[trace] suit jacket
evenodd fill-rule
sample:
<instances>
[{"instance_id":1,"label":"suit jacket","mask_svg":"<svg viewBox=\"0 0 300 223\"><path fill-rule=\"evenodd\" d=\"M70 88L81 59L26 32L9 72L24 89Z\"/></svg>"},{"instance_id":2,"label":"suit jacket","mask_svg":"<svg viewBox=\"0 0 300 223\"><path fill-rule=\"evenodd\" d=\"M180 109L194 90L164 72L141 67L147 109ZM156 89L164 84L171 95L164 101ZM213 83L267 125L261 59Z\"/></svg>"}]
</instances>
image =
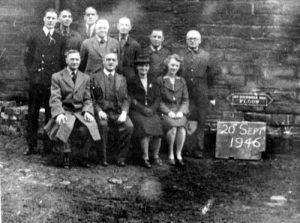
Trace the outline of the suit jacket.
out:
<instances>
[{"instance_id":1,"label":"suit jacket","mask_svg":"<svg viewBox=\"0 0 300 223\"><path fill-rule=\"evenodd\" d=\"M154 76L152 77L156 78L159 76L165 75L163 72L165 66L164 61L171 53L171 51L167 48L163 46L162 46L160 50L155 52L152 50L150 46L146 47L148 48L143 49L143 55L145 55L149 56L151 63L150 61L150 66L149 75Z\"/></svg>"},{"instance_id":2,"label":"suit jacket","mask_svg":"<svg viewBox=\"0 0 300 223\"><path fill-rule=\"evenodd\" d=\"M92 31L92 35L90 36L88 36L87 31L86 33L87 29L86 24L84 23L80 24L82 25L77 25L79 26L78 31L81 36L82 40L83 42L83 40L91 38L95 36L96 34L96 32L94 28Z\"/></svg>"},{"instance_id":3,"label":"suit jacket","mask_svg":"<svg viewBox=\"0 0 300 223\"><path fill-rule=\"evenodd\" d=\"M45 34L42 28L38 28L40 29L33 31L29 37L26 42L26 49L24 55L24 63L26 67L29 74L29 78L30 84L37 84L45 86L50 88L51 82L51 75L56 72L62 69L64 62L64 57L65 43L64 39L59 32L55 31L52 36L52 41L50 42L49 38Z\"/></svg>"},{"instance_id":4,"label":"suit jacket","mask_svg":"<svg viewBox=\"0 0 300 223\"><path fill-rule=\"evenodd\" d=\"M139 43L134 39L130 36L128 36L128 38L125 44L123 49L122 50L120 45L120 58L118 68L118 73L122 74L126 77L128 82L132 80L135 76L135 68L134 63L138 56L140 55L141 51L141 47Z\"/></svg>"},{"instance_id":5,"label":"suit jacket","mask_svg":"<svg viewBox=\"0 0 300 223\"><path fill-rule=\"evenodd\" d=\"M117 40L110 37L107 38L107 41L104 50L101 50L99 41L98 40L96 36L93 37L85 40L84 40L81 46L80 54L81 56L81 64L79 69L85 73L90 74L92 74L98 72L103 69L103 63L102 61L104 56L108 53L113 52L118 54L119 56L119 44Z\"/></svg>"},{"instance_id":6,"label":"suit jacket","mask_svg":"<svg viewBox=\"0 0 300 223\"><path fill-rule=\"evenodd\" d=\"M160 110L163 114L167 114L171 111L176 112L180 111L184 114L187 115L189 111L189 97L187 87L184 78L180 77L176 77L174 87L173 86L170 81L166 76L162 77L163 76L159 77L158 77L157 81L160 88L161 99L160 104Z\"/></svg>"},{"instance_id":7,"label":"suit jacket","mask_svg":"<svg viewBox=\"0 0 300 223\"><path fill-rule=\"evenodd\" d=\"M108 109L111 109L111 105L110 107L111 102L104 99L105 91L106 87L105 89L104 73L102 69L100 72L96 73L91 76L91 82L92 88L93 102L95 109L96 112L102 111L107 112ZM119 113L121 113L121 111L125 111L128 113L130 102L130 101L127 90L127 83L125 77L115 72L114 79L115 77L115 93L117 106L114 110L114 112Z\"/></svg>"},{"instance_id":8,"label":"suit jacket","mask_svg":"<svg viewBox=\"0 0 300 223\"><path fill-rule=\"evenodd\" d=\"M96 122L88 122L84 120L83 116L86 111L93 115L94 113L92 101L90 91L90 80L89 76L79 71L78 70L75 85L72 80L71 76L66 68L52 75L51 94L49 103L51 110L52 119L48 123L45 128L46 131L51 139L57 138L66 143L71 133L76 119L77 119L82 123L88 128L91 135L94 140L100 140L100 136ZM65 114L68 118L66 123L61 125L57 125L55 121L56 117L60 114Z\"/></svg>"},{"instance_id":9,"label":"suit jacket","mask_svg":"<svg viewBox=\"0 0 300 223\"><path fill-rule=\"evenodd\" d=\"M219 67L215 61L211 58L209 53L205 50L201 49L195 52L188 49L181 51L180 54L184 58L183 64L183 70L182 75L186 80L189 92L191 103L196 104L198 109L206 109L209 103L208 98L208 85L211 81L215 75L219 73Z\"/></svg>"},{"instance_id":10,"label":"suit jacket","mask_svg":"<svg viewBox=\"0 0 300 223\"><path fill-rule=\"evenodd\" d=\"M159 106L160 100L159 88L155 79L148 77L147 84L147 92L146 92L140 79L137 75L135 77L132 82L128 85L128 89L129 95L131 98L136 100L136 103L131 103L130 109L133 111L136 111L143 114L145 109L146 108L150 108L154 115L156 113Z\"/></svg>"}]
</instances>

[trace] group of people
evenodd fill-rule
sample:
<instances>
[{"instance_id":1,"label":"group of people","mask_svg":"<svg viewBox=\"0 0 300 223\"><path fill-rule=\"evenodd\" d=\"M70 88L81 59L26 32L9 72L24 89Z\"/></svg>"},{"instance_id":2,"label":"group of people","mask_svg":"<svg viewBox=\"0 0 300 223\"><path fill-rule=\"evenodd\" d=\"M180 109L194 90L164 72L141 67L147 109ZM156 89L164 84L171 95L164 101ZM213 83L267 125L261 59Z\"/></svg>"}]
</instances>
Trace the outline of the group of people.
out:
<instances>
[{"instance_id":1,"label":"group of people","mask_svg":"<svg viewBox=\"0 0 300 223\"><path fill-rule=\"evenodd\" d=\"M62 164L64 168L70 168L70 155L72 151L72 142L75 138L80 140L80 146L82 154L81 165L88 167L89 148L95 148L99 160L104 166L108 165L107 153L108 147L113 149L116 164L124 168L132 141L136 141L142 153L142 165L150 169L152 165L163 165L159 153L163 136L168 144L168 164L184 166L182 152L186 137L188 124L188 119L198 121L198 126L196 134L197 139L192 151L194 157L202 157L204 145L204 125L208 102L207 90L209 78L218 73L217 68L210 57L209 53L200 48L201 36L199 32L194 30L187 32L186 39L187 47L176 55L163 45L164 37L163 29L153 29L150 35L150 45L144 49L129 33L132 27L130 19L126 17L120 18L117 26L118 32L117 38L109 37L109 22L105 19L99 19L97 11L93 6L85 9L84 24L79 26L77 31L71 29L72 19L72 13L69 9L62 10L58 16L57 12L53 9L46 10L43 18L44 26L31 34L27 41L24 62L29 74L30 85L29 90L27 141L28 145L23 155L29 155L36 152L37 142L38 119L40 107L45 107L45 132L43 140L44 154L56 151L62 154ZM149 156L149 150L153 150L153 156Z\"/></svg>"}]
</instances>

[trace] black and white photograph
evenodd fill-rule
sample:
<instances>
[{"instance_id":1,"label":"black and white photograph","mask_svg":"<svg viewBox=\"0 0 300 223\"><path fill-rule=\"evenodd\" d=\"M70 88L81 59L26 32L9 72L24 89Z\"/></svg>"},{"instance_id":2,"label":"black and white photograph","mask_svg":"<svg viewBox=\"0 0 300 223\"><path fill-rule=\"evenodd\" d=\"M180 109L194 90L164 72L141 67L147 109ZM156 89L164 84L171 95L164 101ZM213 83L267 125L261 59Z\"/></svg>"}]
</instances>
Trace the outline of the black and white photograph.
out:
<instances>
[{"instance_id":1,"label":"black and white photograph","mask_svg":"<svg viewBox=\"0 0 300 223\"><path fill-rule=\"evenodd\" d=\"M300 223L300 0L0 0L0 223Z\"/></svg>"}]
</instances>

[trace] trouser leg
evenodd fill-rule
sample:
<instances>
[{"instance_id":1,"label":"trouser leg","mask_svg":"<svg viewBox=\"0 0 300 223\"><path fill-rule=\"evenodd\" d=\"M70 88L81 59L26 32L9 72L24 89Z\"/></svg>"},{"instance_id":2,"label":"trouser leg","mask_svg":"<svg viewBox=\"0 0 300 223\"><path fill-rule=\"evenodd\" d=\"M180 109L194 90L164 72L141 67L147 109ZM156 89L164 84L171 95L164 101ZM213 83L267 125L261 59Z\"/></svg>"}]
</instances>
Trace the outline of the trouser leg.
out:
<instances>
[{"instance_id":1,"label":"trouser leg","mask_svg":"<svg viewBox=\"0 0 300 223\"><path fill-rule=\"evenodd\" d=\"M40 90L38 86L31 86L29 92L28 112L27 134L27 142L29 149L34 149L37 145L38 120L39 116L39 111L41 107L42 103L40 92Z\"/></svg>"},{"instance_id":2,"label":"trouser leg","mask_svg":"<svg viewBox=\"0 0 300 223\"><path fill-rule=\"evenodd\" d=\"M126 160L128 153L130 145L131 138L133 131L134 128L132 123L129 117L127 117L126 121L123 123L118 125L117 128L117 134L116 147L116 151L117 157L116 157L118 162L123 162Z\"/></svg>"},{"instance_id":3,"label":"trouser leg","mask_svg":"<svg viewBox=\"0 0 300 223\"><path fill-rule=\"evenodd\" d=\"M98 157L102 157L102 162L105 163L107 162L107 148L108 128L108 124L106 120L99 120L98 122L98 126L101 137L101 141L98 143L100 144L96 143L100 146L97 146L96 150Z\"/></svg>"}]
</instances>

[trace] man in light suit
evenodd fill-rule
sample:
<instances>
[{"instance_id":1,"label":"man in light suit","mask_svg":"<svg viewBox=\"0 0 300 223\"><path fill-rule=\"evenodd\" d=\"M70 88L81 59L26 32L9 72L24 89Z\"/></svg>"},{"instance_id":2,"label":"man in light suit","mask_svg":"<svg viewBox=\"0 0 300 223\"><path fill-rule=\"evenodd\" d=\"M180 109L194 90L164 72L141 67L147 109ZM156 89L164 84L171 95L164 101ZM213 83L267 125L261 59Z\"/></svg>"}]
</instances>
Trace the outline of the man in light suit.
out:
<instances>
[{"instance_id":1,"label":"man in light suit","mask_svg":"<svg viewBox=\"0 0 300 223\"><path fill-rule=\"evenodd\" d=\"M54 29L57 22L57 12L53 9L47 9L43 17L44 26L36 30L32 31L26 42L26 47L24 55L24 65L26 66L29 76L29 91L28 112L27 141L28 147L24 150L24 155L29 155L36 152L38 135L38 122L39 112L41 107L45 107L45 123L47 123L51 115L50 112L49 103L48 105L50 95L51 75L56 72L57 72L63 68L64 62L63 56L65 45L64 38ZM49 153L51 149L51 145L48 137L44 133L43 146L44 153Z\"/></svg>"},{"instance_id":2,"label":"man in light suit","mask_svg":"<svg viewBox=\"0 0 300 223\"><path fill-rule=\"evenodd\" d=\"M89 76L77 70L80 63L80 53L76 50L70 50L66 52L66 59L67 67L59 72L53 74L51 86L51 96L49 102L51 109L52 118L45 127L45 129L51 139L56 141L56 147L58 151L63 154L63 164L64 168L70 168L69 156L71 152L70 137L74 129L79 129L79 137L82 143L82 149L87 152L83 152L86 156L89 146L90 135L94 141L100 140L100 137L97 125L93 115L94 111L91 98L90 89L90 80ZM85 160L81 160L81 164L86 167L89 167Z\"/></svg>"},{"instance_id":3,"label":"man in light suit","mask_svg":"<svg viewBox=\"0 0 300 223\"><path fill-rule=\"evenodd\" d=\"M125 77L119 74L115 71L118 63L118 58L116 53L108 53L103 59L104 68L91 76L91 81L94 107L96 112L96 119L98 123L100 132L102 139L100 146L103 156L102 165L108 166L106 154L107 140L108 128L114 132L117 136L114 145L116 162L118 166L124 167L130 144L131 136L133 132L133 125L128 115L129 105L129 97L127 91L127 85Z\"/></svg>"},{"instance_id":4,"label":"man in light suit","mask_svg":"<svg viewBox=\"0 0 300 223\"><path fill-rule=\"evenodd\" d=\"M97 10L93 7L90 6L85 9L84 19L84 23L79 27L78 32L80 33L82 40L84 40L90 38L91 38L96 35L95 26L96 22L98 19L98 15Z\"/></svg>"},{"instance_id":5,"label":"man in light suit","mask_svg":"<svg viewBox=\"0 0 300 223\"><path fill-rule=\"evenodd\" d=\"M83 72L90 75L94 73L98 72L103 69L103 59L105 55L109 52L113 52L119 54L119 44L117 40L112 38L108 36L109 26L109 22L105 19L101 19L96 22L95 28L96 30L96 36L89 39L84 40L81 46L80 54L82 59L82 61L79 69Z\"/></svg>"}]
</instances>

